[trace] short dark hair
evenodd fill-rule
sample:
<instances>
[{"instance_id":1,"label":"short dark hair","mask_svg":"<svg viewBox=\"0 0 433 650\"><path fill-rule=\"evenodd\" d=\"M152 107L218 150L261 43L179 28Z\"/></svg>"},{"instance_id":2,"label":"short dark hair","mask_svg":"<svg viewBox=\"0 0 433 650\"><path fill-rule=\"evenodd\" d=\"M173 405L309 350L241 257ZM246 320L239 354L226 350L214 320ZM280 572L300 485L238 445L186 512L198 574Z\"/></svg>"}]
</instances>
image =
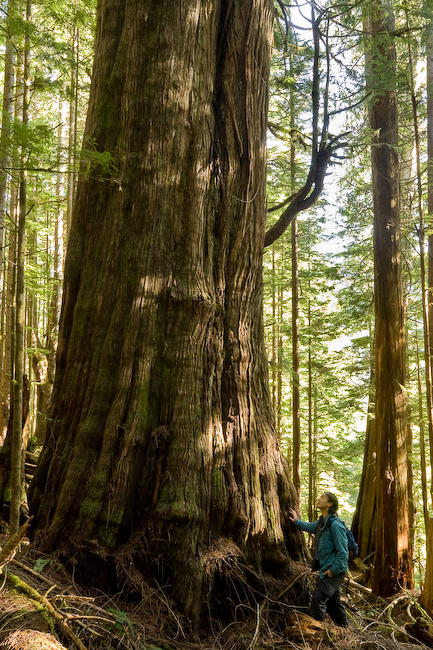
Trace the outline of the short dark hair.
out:
<instances>
[{"instance_id":1,"label":"short dark hair","mask_svg":"<svg viewBox=\"0 0 433 650\"><path fill-rule=\"evenodd\" d=\"M333 493L326 491L324 493L328 500L328 501L332 503L333 504L329 507L328 514L334 514L337 512L338 508L338 499Z\"/></svg>"}]
</instances>

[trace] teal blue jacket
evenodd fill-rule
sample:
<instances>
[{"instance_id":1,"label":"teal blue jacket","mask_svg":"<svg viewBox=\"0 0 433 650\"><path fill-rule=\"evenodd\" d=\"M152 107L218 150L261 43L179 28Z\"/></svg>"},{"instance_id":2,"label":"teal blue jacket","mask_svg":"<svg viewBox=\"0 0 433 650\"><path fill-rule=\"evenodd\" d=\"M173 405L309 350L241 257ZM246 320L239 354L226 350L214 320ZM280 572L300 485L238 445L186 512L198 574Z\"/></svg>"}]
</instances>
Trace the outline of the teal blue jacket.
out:
<instances>
[{"instance_id":1,"label":"teal blue jacket","mask_svg":"<svg viewBox=\"0 0 433 650\"><path fill-rule=\"evenodd\" d=\"M314 522L304 522L299 519L294 523L300 529L307 532L316 534L320 522L321 528L318 551L320 568L320 578L324 578L323 573L330 569L334 575L345 573L348 571L348 561L349 555L347 538L344 525L338 518L332 515L328 515L324 520L320 519ZM335 519L332 523L328 520L331 516Z\"/></svg>"}]
</instances>

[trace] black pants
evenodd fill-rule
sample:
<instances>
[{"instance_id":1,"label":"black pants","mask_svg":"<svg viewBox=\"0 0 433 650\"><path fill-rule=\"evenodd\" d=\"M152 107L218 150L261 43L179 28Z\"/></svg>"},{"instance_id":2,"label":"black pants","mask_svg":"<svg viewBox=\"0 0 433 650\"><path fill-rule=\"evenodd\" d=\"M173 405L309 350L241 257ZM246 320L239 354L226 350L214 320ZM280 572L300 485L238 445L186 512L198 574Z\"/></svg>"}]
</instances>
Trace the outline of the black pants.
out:
<instances>
[{"instance_id":1,"label":"black pants","mask_svg":"<svg viewBox=\"0 0 433 650\"><path fill-rule=\"evenodd\" d=\"M315 619L324 622L327 612L337 626L347 626L348 624L346 612L340 598L340 589L344 579L345 573L331 577L325 577L319 580L315 590L312 595L311 610L311 616Z\"/></svg>"}]
</instances>

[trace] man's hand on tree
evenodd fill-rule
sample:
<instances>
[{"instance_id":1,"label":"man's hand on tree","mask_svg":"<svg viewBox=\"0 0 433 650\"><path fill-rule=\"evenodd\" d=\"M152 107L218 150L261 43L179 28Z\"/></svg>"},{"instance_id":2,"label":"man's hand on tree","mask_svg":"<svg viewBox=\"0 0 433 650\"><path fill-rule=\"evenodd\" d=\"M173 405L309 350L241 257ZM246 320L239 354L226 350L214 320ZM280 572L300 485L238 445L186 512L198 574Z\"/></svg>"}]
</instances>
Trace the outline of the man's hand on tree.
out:
<instances>
[{"instance_id":1,"label":"man's hand on tree","mask_svg":"<svg viewBox=\"0 0 433 650\"><path fill-rule=\"evenodd\" d=\"M296 512L293 508L289 508L289 510L288 515L291 522L294 523L298 520L298 517Z\"/></svg>"}]
</instances>

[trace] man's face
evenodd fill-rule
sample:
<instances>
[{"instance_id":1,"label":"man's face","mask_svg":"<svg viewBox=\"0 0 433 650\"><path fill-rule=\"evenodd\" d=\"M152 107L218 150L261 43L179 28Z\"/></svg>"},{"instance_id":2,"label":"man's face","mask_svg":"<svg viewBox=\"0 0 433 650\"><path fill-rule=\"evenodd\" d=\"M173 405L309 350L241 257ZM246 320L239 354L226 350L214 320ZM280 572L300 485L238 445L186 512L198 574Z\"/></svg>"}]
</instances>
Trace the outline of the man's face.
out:
<instances>
[{"instance_id":1,"label":"man's face","mask_svg":"<svg viewBox=\"0 0 433 650\"><path fill-rule=\"evenodd\" d=\"M322 509L328 507L328 508L332 506L332 502L330 502L325 494L323 494L318 498L317 505L318 509Z\"/></svg>"}]
</instances>

